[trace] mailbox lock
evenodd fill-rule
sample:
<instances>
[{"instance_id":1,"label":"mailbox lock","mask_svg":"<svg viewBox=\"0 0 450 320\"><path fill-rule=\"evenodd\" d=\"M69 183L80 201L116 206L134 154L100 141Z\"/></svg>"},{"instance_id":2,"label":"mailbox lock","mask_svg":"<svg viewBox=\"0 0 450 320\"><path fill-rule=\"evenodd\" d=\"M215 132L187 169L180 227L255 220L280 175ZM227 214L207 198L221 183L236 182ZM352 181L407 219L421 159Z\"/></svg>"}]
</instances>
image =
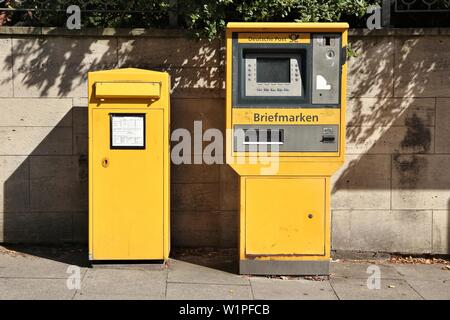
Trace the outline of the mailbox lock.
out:
<instances>
[{"instance_id":1,"label":"mailbox lock","mask_svg":"<svg viewBox=\"0 0 450 320\"><path fill-rule=\"evenodd\" d=\"M105 157L105 158L102 159L102 165L105 169L106 168L109 166L109 159Z\"/></svg>"},{"instance_id":2,"label":"mailbox lock","mask_svg":"<svg viewBox=\"0 0 450 320\"><path fill-rule=\"evenodd\" d=\"M313 218L313 214L309 213L308 216L309 219L312 219Z\"/></svg>"}]
</instances>

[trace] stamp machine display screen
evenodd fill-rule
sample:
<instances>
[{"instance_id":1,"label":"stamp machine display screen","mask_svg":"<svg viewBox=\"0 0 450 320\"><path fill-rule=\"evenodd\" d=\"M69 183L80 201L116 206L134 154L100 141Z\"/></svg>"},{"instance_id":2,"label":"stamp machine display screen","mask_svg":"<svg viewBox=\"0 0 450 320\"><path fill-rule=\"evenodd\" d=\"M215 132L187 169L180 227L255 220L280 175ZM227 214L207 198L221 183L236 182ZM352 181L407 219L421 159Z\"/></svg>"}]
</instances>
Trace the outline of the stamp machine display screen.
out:
<instances>
[{"instance_id":1,"label":"stamp machine display screen","mask_svg":"<svg viewBox=\"0 0 450 320\"><path fill-rule=\"evenodd\" d=\"M253 96L268 97L302 97L302 81L300 65L302 56L298 53L291 54L287 53L273 53L251 52L244 55L244 73L243 77L244 83L244 95L249 97Z\"/></svg>"},{"instance_id":2,"label":"stamp machine display screen","mask_svg":"<svg viewBox=\"0 0 450 320\"><path fill-rule=\"evenodd\" d=\"M291 62L289 58L261 58L256 58L257 72L256 70L257 78L257 83L289 83L291 79L290 76Z\"/></svg>"}]
</instances>

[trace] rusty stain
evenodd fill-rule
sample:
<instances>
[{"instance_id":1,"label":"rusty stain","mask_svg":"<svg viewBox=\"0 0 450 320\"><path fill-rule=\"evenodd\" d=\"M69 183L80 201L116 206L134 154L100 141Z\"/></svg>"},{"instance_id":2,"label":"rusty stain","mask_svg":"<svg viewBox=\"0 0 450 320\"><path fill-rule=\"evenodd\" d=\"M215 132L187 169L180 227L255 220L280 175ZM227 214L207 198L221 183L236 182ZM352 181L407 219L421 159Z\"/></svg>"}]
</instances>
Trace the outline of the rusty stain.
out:
<instances>
[{"instance_id":1,"label":"rusty stain","mask_svg":"<svg viewBox=\"0 0 450 320\"><path fill-rule=\"evenodd\" d=\"M78 171L80 181L82 182L86 182L88 178L88 160L86 155L80 155L78 159L78 167L79 173Z\"/></svg>"},{"instance_id":2,"label":"rusty stain","mask_svg":"<svg viewBox=\"0 0 450 320\"><path fill-rule=\"evenodd\" d=\"M407 129L405 136L400 144L402 148L411 149L414 154L406 155L402 155L398 152L395 153L393 158L395 167L400 175L400 184L408 188L415 188L423 170L427 167L427 160L423 157L416 156L416 154L426 153L430 149L431 141L431 132L424 124L420 118L415 113L410 117L405 119L405 125Z\"/></svg>"},{"instance_id":3,"label":"rusty stain","mask_svg":"<svg viewBox=\"0 0 450 320\"><path fill-rule=\"evenodd\" d=\"M405 125L407 129L405 136L401 142L401 148L412 148L415 153L423 153L428 152L431 144L431 134L430 129L426 127L421 119L414 113L411 117L405 119Z\"/></svg>"},{"instance_id":4,"label":"rusty stain","mask_svg":"<svg viewBox=\"0 0 450 320\"><path fill-rule=\"evenodd\" d=\"M425 169L427 165L427 161L425 158L414 155L401 155L397 153L394 156L394 163L395 167L399 173L400 177L400 184L409 188L413 188L416 186L420 176L420 172Z\"/></svg>"}]
</instances>

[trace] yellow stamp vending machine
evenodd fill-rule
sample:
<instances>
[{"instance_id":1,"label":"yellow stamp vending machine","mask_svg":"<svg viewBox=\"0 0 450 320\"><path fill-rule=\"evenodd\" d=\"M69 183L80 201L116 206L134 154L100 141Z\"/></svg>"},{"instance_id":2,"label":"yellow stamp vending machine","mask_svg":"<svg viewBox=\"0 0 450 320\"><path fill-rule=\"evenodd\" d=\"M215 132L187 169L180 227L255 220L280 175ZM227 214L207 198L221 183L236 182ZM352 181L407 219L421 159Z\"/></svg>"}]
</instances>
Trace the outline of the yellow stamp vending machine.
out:
<instances>
[{"instance_id":1,"label":"yellow stamp vending machine","mask_svg":"<svg viewBox=\"0 0 450 320\"><path fill-rule=\"evenodd\" d=\"M169 95L170 79L168 73L134 69L118 69L105 71L92 72L88 73L89 99L88 114L89 136L89 257L90 261L113 260L167 260L169 253L169 172L170 158L169 153L170 99Z\"/></svg>"},{"instance_id":2,"label":"yellow stamp vending machine","mask_svg":"<svg viewBox=\"0 0 450 320\"><path fill-rule=\"evenodd\" d=\"M227 162L240 176L239 261L240 274L316 275L329 273L330 247L330 177L344 162L345 143L346 69L347 23L228 23L226 36L227 54L226 98L227 136L226 154Z\"/></svg>"}]
</instances>

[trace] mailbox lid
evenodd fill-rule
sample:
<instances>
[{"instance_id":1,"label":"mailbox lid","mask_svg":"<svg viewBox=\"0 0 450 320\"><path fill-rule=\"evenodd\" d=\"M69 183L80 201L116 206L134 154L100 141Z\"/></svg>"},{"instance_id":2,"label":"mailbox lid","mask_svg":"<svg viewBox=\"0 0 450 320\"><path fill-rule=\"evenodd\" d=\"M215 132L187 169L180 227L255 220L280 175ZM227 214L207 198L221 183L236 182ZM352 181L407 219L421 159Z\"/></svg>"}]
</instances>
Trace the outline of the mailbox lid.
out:
<instances>
[{"instance_id":1,"label":"mailbox lid","mask_svg":"<svg viewBox=\"0 0 450 320\"><path fill-rule=\"evenodd\" d=\"M325 198L326 178L314 178L283 178L275 177L271 178L245 178L245 200L245 255L271 256L282 255L325 255Z\"/></svg>"}]
</instances>

